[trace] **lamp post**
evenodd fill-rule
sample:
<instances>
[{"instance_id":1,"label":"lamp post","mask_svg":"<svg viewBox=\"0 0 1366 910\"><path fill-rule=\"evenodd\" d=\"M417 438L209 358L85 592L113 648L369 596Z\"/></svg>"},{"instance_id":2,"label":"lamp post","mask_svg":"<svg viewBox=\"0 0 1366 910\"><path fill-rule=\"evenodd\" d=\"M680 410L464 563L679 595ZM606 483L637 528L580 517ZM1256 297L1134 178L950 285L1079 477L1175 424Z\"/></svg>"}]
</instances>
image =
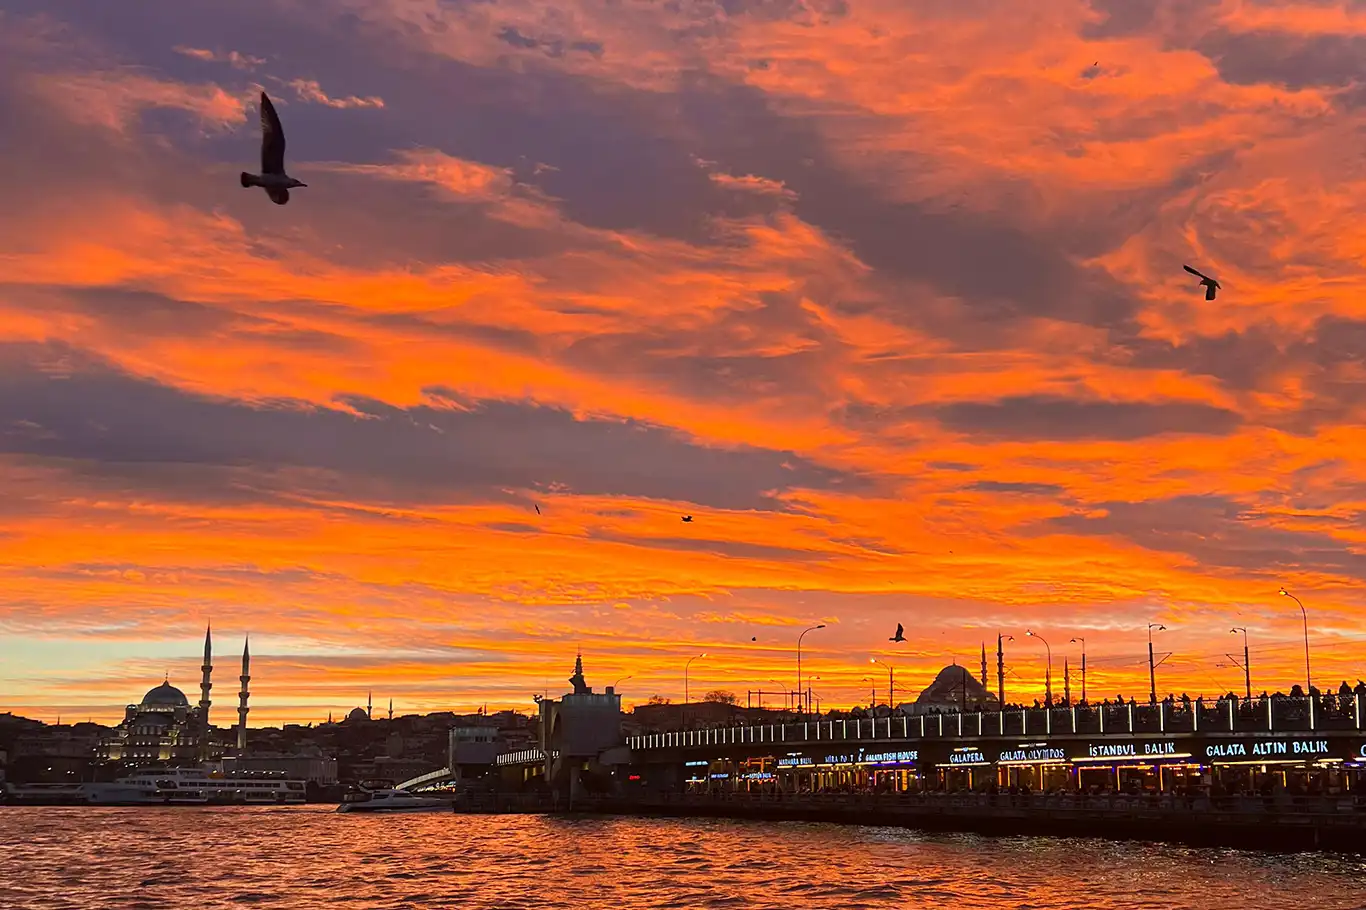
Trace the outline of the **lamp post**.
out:
<instances>
[{"instance_id":1,"label":"lamp post","mask_svg":"<svg viewBox=\"0 0 1366 910\"><path fill-rule=\"evenodd\" d=\"M1155 679L1155 666L1152 633L1154 629L1161 631L1165 630L1166 626L1156 623L1148 623L1148 652L1150 672L1150 704L1156 704L1157 700L1156 696Z\"/></svg>"},{"instance_id":2,"label":"lamp post","mask_svg":"<svg viewBox=\"0 0 1366 910\"><path fill-rule=\"evenodd\" d=\"M811 684L812 680L822 678L818 675L807 675L806 680L806 701L809 710L814 701L813 696L812 686Z\"/></svg>"},{"instance_id":3,"label":"lamp post","mask_svg":"<svg viewBox=\"0 0 1366 910\"><path fill-rule=\"evenodd\" d=\"M1047 658L1045 704L1047 706L1051 706L1052 702L1051 691L1051 648L1046 640L1041 636L1031 630L1026 630L1026 636L1038 638L1045 645Z\"/></svg>"},{"instance_id":4,"label":"lamp post","mask_svg":"<svg viewBox=\"0 0 1366 910\"><path fill-rule=\"evenodd\" d=\"M689 659L685 664L685 705L690 702L689 693L689 671L691 663L698 659L704 658L708 655L704 652Z\"/></svg>"},{"instance_id":5,"label":"lamp post","mask_svg":"<svg viewBox=\"0 0 1366 910\"><path fill-rule=\"evenodd\" d=\"M870 682L871 684L871 696L872 700L870 703L870 709L876 706L876 679L873 677L863 677L861 681Z\"/></svg>"},{"instance_id":6,"label":"lamp post","mask_svg":"<svg viewBox=\"0 0 1366 910\"><path fill-rule=\"evenodd\" d=\"M1304 627L1305 660L1306 674L1306 696L1312 688L1312 682L1310 670L1310 662L1309 639L1307 620L1307 612L1302 602L1295 596L1282 587L1279 591L1280 595L1289 597L1295 601L1301 610Z\"/></svg>"},{"instance_id":7,"label":"lamp post","mask_svg":"<svg viewBox=\"0 0 1366 910\"><path fill-rule=\"evenodd\" d=\"M1250 701L1252 696L1250 677L1250 665L1247 628L1242 627L1236 627L1230 630L1231 634L1242 633L1244 641L1243 669L1245 670L1245 691L1246 699Z\"/></svg>"},{"instance_id":8,"label":"lamp post","mask_svg":"<svg viewBox=\"0 0 1366 910\"><path fill-rule=\"evenodd\" d=\"M1084 637L1071 638L1071 643L1080 643L1081 647L1081 683L1082 687L1081 700L1082 704L1087 704L1086 665L1086 646Z\"/></svg>"},{"instance_id":9,"label":"lamp post","mask_svg":"<svg viewBox=\"0 0 1366 910\"><path fill-rule=\"evenodd\" d=\"M778 691L785 693L786 709L791 711L792 703L792 692L787 688L786 684L775 679L770 679L771 682L780 686L782 688Z\"/></svg>"},{"instance_id":10,"label":"lamp post","mask_svg":"<svg viewBox=\"0 0 1366 910\"><path fill-rule=\"evenodd\" d=\"M628 675L618 679L614 682L612 687L614 690L619 683L633 678L633 675Z\"/></svg>"},{"instance_id":11,"label":"lamp post","mask_svg":"<svg viewBox=\"0 0 1366 910\"><path fill-rule=\"evenodd\" d=\"M799 702L798 707L799 714L803 713L802 690L801 653L802 641L805 635L812 631L825 628L825 624L819 624L808 628L799 635L797 646L797 689Z\"/></svg>"},{"instance_id":12,"label":"lamp post","mask_svg":"<svg viewBox=\"0 0 1366 910\"><path fill-rule=\"evenodd\" d=\"M889 686L888 690L889 696L889 708L894 706L894 670L892 666L875 658L870 658L870 663L877 664L884 667L888 670L889 678Z\"/></svg>"}]
</instances>

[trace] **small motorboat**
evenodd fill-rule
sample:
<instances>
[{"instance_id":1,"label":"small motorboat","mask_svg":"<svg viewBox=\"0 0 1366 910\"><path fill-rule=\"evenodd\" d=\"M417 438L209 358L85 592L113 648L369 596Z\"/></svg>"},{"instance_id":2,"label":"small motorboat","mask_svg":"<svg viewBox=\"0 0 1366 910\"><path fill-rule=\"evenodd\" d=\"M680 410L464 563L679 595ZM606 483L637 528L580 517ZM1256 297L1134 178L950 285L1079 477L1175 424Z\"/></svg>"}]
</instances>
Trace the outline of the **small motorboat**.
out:
<instances>
[{"instance_id":1,"label":"small motorboat","mask_svg":"<svg viewBox=\"0 0 1366 910\"><path fill-rule=\"evenodd\" d=\"M452 802L447 799L420 796L407 791L386 789L384 790L366 790L345 794L336 812L375 813L396 813L452 811Z\"/></svg>"}]
</instances>

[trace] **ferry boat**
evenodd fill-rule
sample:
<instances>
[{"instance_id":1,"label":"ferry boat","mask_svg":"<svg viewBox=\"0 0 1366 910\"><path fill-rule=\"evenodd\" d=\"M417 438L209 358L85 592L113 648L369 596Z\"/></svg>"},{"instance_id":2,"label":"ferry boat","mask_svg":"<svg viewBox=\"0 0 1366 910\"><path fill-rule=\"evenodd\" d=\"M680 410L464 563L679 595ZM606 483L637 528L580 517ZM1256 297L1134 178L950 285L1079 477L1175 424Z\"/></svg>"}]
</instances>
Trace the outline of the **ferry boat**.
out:
<instances>
[{"instance_id":1,"label":"ferry boat","mask_svg":"<svg viewBox=\"0 0 1366 910\"><path fill-rule=\"evenodd\" d=\"M124 775L114 784L152 791L156 797L150 801L173 805L232 804L303 804L306 797L306 782L275 777L259 777L247 775L222 776L191 768L150 768Z\"/></svg>"},{"instance_id":2,"label":"ferry boat","mask_svg":"<svg viewBox=\"0 0 1366 910\"><path fill-rule=\"evenodd\" d=\"M13 785L8 789L7 801L13 804L42 805L98 805L102 806L244 804L290 805L305 803L306 787L303 781L275 777L233 776L216 776L201 769L163 768L148 768L126 774L113 782L98 782Z\"/></svg>"},{"instance_id":3,"label":"ferry boat","mask_svg":"<svg viewBox=\"0 0 1366 910\"><path fill-rule=\"evenodd\" d=\"M362 790L345 794L342 802L336 810L341 813L399 813L452 811L452 804L449 800L430 797L423 797L406 791L389 789L379 790Z\"/></svg>"}]
</instances>

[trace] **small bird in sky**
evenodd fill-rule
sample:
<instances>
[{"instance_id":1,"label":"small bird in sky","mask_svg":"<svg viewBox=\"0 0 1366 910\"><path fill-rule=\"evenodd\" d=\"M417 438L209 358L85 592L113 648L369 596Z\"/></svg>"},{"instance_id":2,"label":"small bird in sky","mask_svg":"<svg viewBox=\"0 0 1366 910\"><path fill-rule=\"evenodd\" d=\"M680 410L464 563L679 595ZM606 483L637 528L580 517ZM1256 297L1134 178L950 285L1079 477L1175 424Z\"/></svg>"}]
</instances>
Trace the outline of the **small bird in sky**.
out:
<instances>
[{"instance_id":1,"label":"small bird in sky","mask_svg":"<svg viewBox=\"0 0 1366 910\"><path fill-rule=\"evenodd\" d=\"M757 642L757 636L753 637L752 637L751 641L753 642Z\"/></svg>"},{"instance_id":2,"label":"small bird in sky","mask_svg":"<svg viewBox=\"0 0 1366 910\"><path fill-rule=\"evenodd\" d=\"M1221 287L1220 283L1216 280L1194 269L1188 265L1183 265L1184 270L1198 277L1201 279L1200 284L1206 288L1206 292L1205 299L1211 301L1215 299L1217 290Z\"/></svg>"},{"instance_id":3,"label":"small bird in sky","mask_svg":"<svg viewBox=\"0 0 1366 910\"><path fill-rule=\"evenodd\" d=\"M284 160L286 141L279 118L272 103L266 94L262 91L260 102L262 137L261 162L261 175L255 175L243 171L240 176L241 184L244 188L256 186L264 189L271 200L278 205L286 205L290 199L289 188L308 186L285 173Z\"/></svg>"},{"instance_id":4,"label":"small bird in sky","mask_svg":"<svg viewBox=\"0 0 1366 910\"><path fill-rule=\"evenodd\" d=\"M534 505L535 510L538 515L542 514L538 504L534 504Z\"/></svg>"},{"instance_id":5,"label":"small bird in sky","mask_svg":"<svg viewBox=\"0 0 1366 910\"><path fill-rule=\"evenodd\" d=\"M686 523L690 523L693 521L693 517L691 515L687 515L682 517L682 521Z\"/></svg>"},{"instance_id":6,"label":"small bird in sky","mask_svg":"<svg viewBox=\"0 0 1366 910\"><path fill-rule=\"evenodd\" d=\"M898 642L903 642L905 641L903 625L898 622L896 629L895 635L889 638L889 641Z\"/></svg>"}]
</instances>

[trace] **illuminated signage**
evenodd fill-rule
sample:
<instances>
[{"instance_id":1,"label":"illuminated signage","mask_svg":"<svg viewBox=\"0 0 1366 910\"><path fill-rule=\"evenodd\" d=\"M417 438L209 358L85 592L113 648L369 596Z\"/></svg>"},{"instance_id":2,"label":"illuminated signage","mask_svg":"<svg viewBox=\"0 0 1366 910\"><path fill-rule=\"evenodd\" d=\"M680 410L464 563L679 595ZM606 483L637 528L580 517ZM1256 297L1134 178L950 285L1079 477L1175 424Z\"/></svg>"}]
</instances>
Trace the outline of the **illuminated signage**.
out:
<instances>
[{"instance_id":1,"label":"illuminated signage","mask_svg":"<svg viewBox=\"0 0 1366 910\"><path fill-rule=\"evenodd\" d=\"M770 780L774 777L772 773L766 772L752 772L742 775L742 778L746 780Z\"/></svg>"},{"instance_id":2,"label":"illuminated signage","mask_svg":"<svg viewBox=\"0 0 1366 910\"><path fill-rule=\"evenodd\" d=\"M685 766L690 767L704 767L710 763L703 760L691 760L685 762Z\"/></svg>"},{"instance_id":3,"label":"illuminated signage","mask_svg":"<svg viewBox=\"0 0 1366 910\"><path fill-rule=\"evenodd\" d=\"M949 765L957 765L987 764L985 756L979 747L955 748L949 755Z\"/></svg>"},{"instance_id":4,"label":"illuminated signage","mask_svg":"<svg viewBox=\"0 0 1366 910\"><path fill-rule=\"evenodd\" d=\"M1003 763L1032 763L1062 761L1067 761L1068 757L1065 749L1058 747L1040 747L1021 748L1012 750L1001 750L999 761Z\"/></svg>"},{"instance_id":5,"label":"illuminated signage","mask_svg":"<svg viewBox=\"0 0 1366 910\"><path fill-rule=\"evenodd\" d=\"M853 754L831 754L824 757L823 763L832 765L837 764L848 764L853 763L859 760L861 756Z\"/></svg>"},{"instance_id":6,"label":"illuminated signage","mask_svg":"<svg viewBox=\"0 0 1366 910\"><path fill-rule=\"evenodd\" d=\"M809 766L814 765L814 759L807 756L791 756L777 759L777 765L781 767L788 767Z\"/></svg>"},{"instance_id":7,"label":"illuminated signage","mask_svg":"<svg viewBox=\"0 0 1366 910\"><path fill-rule=\"evenodd\" d=\"M1212 758L1275 758L1283 756L1300 756L1309 757L1328 754L1330 750L1328 740L1296 739L1297 740L1237 742L1214 744L1206 747L1205 756Z\"/></svg>"},{"instance_id":8,"label":"illuminated signage","mask_svg":"<svg viewBox=\"0 0 1366 910\"><path fill-rule=\"evenodd\" d=\"M727 779L731 776L726 773L712 773L709 777L713 780L722 780Z\"/></svg>"},{"instance_id":9,"label":"illuminated signage","mask_svg":"<svg viewBox=\"0 0 1366 910\"><path fill-rule=\"evenodd\" d=\"M880 764L887 763L910 763L918 760L918 750L907 751L872 753L863 755L861 760L866 763Z\"/></svg>"},{"instance_id":10,"label":"illuminated signage","mask_svg":"<svg viewBox=\"0 0 1366 910\"><path fill-rule=\"evenodd\" d=\"M1095 758L1160 757L1165 755L1172 756L1177 754L1177 743L1170 741L1155 742L1095 743L1088 744L1088 757Z\"/></svg>"},{"instance_id":11,"label":"illuminated signage","mask_svg":"<svg viewBox=\"0 0 1366 910\"><path fill-rule=\"evenodd\" d=\"M1366 759L1366 742L1363 742L1358 751L1358 757Z\"/></svg>"}]
</instances>

